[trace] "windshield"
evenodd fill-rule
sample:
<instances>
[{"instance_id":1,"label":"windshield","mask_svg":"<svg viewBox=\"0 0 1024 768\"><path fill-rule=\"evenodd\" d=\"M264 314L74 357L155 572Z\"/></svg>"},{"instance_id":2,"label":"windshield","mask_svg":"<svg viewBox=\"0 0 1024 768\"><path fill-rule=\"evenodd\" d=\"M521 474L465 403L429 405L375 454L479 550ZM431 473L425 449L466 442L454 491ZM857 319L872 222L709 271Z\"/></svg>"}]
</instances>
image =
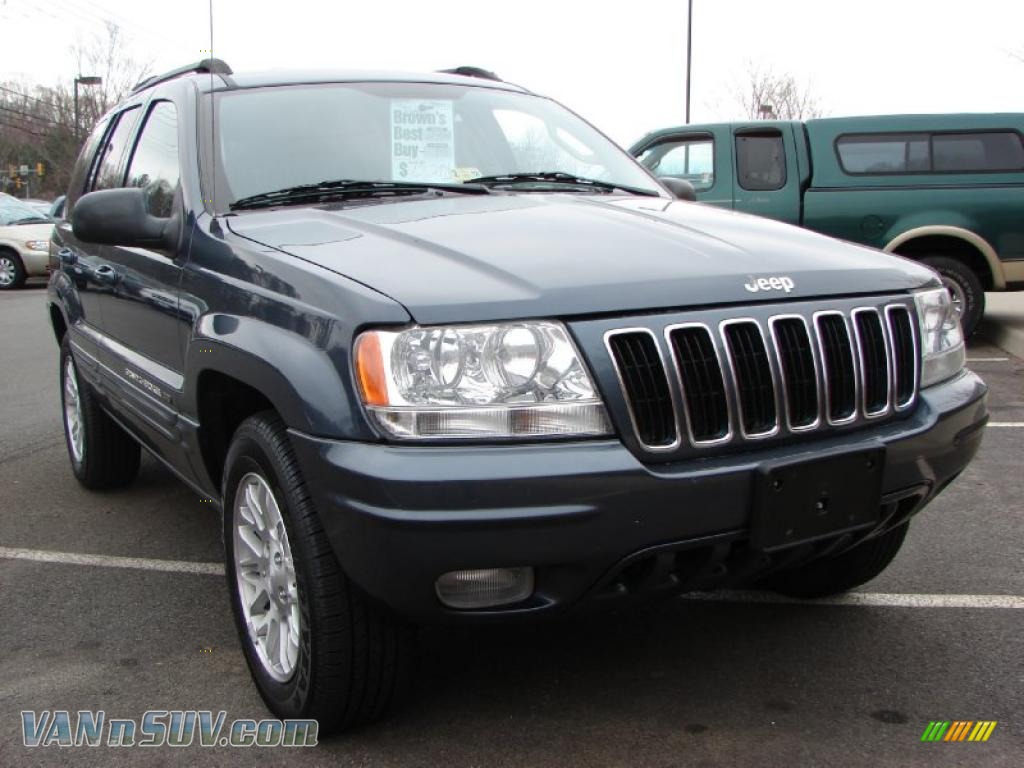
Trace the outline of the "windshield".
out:
<instances>
[{"instance_id":1,"label":"windshield","mask_svg":"<svg viewBox=\"0 0 1024 768\"><path fill-rule=\"evenodd\" d=\"M14 224L31 223L44 223L49 222L49 218L29 205L11 196L0 193L0 226L6 226Z\"/></svg>"},{"instance_id":2,"label":"windshield","mask_svg":"<svg viewBox=\"0 0 1024 768\"><path fill-rule=\"evenodd\" d=\"M542 97L481 87L410 83L345 83L321 85L285 86L220 92L216 98L218 145L217 211L226 211L236 200L289 187L339 179L430 184L468 183L477 178L548 172L599 181L656 194L664 192L628 155L575 115L551 100ZM529 182L533 188L558 189L557 181ZM581 191L563 181L566 191Z\"/></svg>"}]
</instances>

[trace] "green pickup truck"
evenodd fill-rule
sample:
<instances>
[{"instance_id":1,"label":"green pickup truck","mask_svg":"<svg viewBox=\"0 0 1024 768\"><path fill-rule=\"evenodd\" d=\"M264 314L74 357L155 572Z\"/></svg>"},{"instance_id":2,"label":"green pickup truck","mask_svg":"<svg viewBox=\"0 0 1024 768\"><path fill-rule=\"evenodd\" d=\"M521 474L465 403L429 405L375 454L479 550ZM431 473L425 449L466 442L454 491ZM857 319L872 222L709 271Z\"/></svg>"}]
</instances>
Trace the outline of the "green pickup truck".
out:
<instances>
[{"instance_id":1,"label":"green pickup truck","mask_svg":"<svg viewBox=\"0 0 1024 768\"><path fill-rule=\"evenodd\" d=\"M681 126L650 132L629 149L656 176L689 180L699 201L777 219L921 261L939 272L958 307L965 332L972 333L984 312L984 291L1024 290L1024 114L951 114L829 118L806 121L761 121Z\"/></svg>"}]
</instances>

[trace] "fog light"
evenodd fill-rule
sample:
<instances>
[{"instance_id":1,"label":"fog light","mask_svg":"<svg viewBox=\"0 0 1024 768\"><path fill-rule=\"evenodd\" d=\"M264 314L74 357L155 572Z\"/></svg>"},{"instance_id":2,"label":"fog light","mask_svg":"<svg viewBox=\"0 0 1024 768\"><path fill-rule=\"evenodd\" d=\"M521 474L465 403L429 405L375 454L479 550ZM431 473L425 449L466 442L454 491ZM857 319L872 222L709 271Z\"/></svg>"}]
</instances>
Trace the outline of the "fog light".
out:
<instances>
[{"instance_id":1,"label":"fog light","mask_svg":"<svg viewBox=\"0 0 1024 768\"><path fill-rule=\"evenodd\" d=\"M533 567L518 567L452 571L441 576L436 582L436 592L441 602L449 607L459 609L469 609L490 607L518 602L532 595L534 584Z\"/></svg>"}]
</instances>

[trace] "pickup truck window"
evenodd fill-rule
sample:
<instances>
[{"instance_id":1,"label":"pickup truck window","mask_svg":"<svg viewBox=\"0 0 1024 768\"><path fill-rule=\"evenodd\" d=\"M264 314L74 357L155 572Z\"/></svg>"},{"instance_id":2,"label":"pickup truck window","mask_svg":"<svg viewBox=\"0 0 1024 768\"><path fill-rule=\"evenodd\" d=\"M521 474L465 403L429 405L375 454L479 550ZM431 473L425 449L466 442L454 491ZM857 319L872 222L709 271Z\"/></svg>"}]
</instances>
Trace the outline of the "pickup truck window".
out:
<instances>
[{"instance_id":1,"label":"pickup truck window","mask_svg":"<svg viewBox=\"0 0 1024 768\"><path fill-rule=\"evenodd\" d=\"M144 125L129 167L126 185L143 188L145 192L147 208L152 215L163 218L171 216L173 199L180 176L178 156L177 117L174 105L167 101L160 101L153 106Z\"/></svg>"},{"instance_id":2,"label":"pickup truck window","mask_svg":"<svg viewBox=\"0 0 1024 768\"><path fill-rule=\"evenodd\" d=\"M783 139L778 131L769 133L737 135L736 140L737 174L739 183L742 188L749 191L772 191L780 189L785 185L787 174Z\"/></svg>"},{"instance_id":3,"label":"pickup truck window","mask_svg":"<svg viewBox=\"0 0 1024 768\"><path fill-rule=\"evenodd\" d=\"M937 134L932 137L933 170L943 172L1013 171L1024 170L1024 149L1019 133L1008 131L1000 132Z\"/></svg>"},{"instance_id":4,"label":"pickup truck window","mask_svg":"<svg viewBox=\"0 0 1024 768\"><path fill-rule=\"evenodd\" d=\"M709 136L663 142L649 148L638 158L641 163L657 176L667 176L688 180L694 187L695 191L703 191L711 188L714 183L714 141Z\"/></svg>"},{"instance_id":5,"label":"pickup truck window","mask_svg":"<svg viewBox=\"0 0 1024 768\"><path fill-rule=\"evenodd\" d=\"M1012 131L977 132L845 135L839 138L836 145L843 171L848 174L875 174L977 172L999 172L1024 170L1024 150L1019 133Z\"/></svg>"}]
</instances>

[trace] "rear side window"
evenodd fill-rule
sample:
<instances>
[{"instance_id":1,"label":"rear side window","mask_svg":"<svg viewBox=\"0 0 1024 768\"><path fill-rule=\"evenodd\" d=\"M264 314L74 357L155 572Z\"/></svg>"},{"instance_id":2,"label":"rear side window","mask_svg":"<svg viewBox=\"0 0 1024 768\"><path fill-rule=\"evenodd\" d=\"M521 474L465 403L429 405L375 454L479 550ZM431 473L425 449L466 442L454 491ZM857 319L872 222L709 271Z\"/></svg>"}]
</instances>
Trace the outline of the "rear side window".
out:
<instances>
[{"instance_id":1,"label":"rear side window","mask_svg":"<svg viewBox=\"0 0 1024 768\"><path fill-rule=\"evenodd\" d=\"M696 191L708 190L714 183L714 142L712 138L702 136L663 142L647 149L638 158L639 162L657 176L664 176L682 179L690 182Z\"/></svg>"},{"instance_id":2,"label":"rear side window","mask_svg":"<svg viewBox=\"0 0 1024 768\"><path fill-rule=\"evenodd\" d=\"M736 136L736 156L738 181L742 188L749 191L768 191L779 190L785 185L787 173L783 139L780 132L769 132L760 134L744 134Z\"/></svg>"},{"instance_id":3,"label":"rear side window","mask_svg":"<svg viewBox=\"0 0 1024 768\"><path fill-rule=\"evenodd\" d=\"M90 189L95 190L114 188L122 186L122 178L121 171L123 159L140 111L138 107L134 107L119 114L116 119L116 123L109 133L95 164Z\"/></svg>"},{"instance_id":4,"label":"rear side window","mask_svg":"<svg viewBox=\"0 0 1024 768\"><path fill-rule=\"evenodd\" d=\"M877 134L873 135L845 136L838 139L837 146L842 167L847 174L878 174L920 172L926 172L930 169L929 146L929 136L925 134Z\"/></svg>"},{"instance_id":5,"label":"rear side window","mask_svg":"<svg viewBox=\"0 0 1024 768\"><path fill-rule=\"evenodd\" d=\"M152 107L143 127L129 166L126 185L144 189L148 212L157 217L166 218L171 216L173 200L180 179L176 108L170 101L159 101Z\"/></svg>"},{"instance_id":6,"label":"rear side window","mask_svg":"<svg viewBox=\"0 0 1024 768\"><path fill-rule=\"evenodd\" d=\"M991 132L879 134L848 135L838 138L836 145L842 169L848 174L881 174L1024 171L1024 150L1020 134L1013 131L993 131Z\"/></svg>"},{"instance_id":7,"label":"rear side window","mask_svg":"<svg viewBox=\"0 0 1024 768\"><path fill-rule=\"evenodd\" d=\"M1024 150L1019 133L1007 132L947 134L934 135L932 140L933 170L952 172L975 171L1015 171L1024 170Z\"/></svg>"}]
</instances>

